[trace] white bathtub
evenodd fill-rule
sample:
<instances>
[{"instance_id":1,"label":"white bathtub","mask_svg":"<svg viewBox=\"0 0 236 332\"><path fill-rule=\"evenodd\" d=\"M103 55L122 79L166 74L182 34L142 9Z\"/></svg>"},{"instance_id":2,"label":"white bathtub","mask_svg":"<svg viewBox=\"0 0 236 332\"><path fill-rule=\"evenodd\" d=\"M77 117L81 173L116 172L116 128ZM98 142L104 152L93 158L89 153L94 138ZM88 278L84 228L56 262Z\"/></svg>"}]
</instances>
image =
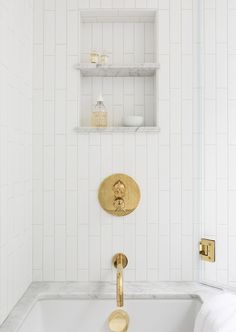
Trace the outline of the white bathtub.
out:
<instances>
[{"instance_id":1,"label":"white bathtub","mask_svg":"<svg viewBox=\"0 0 236 332\"><path fill-rule=\"evenodd\" d=\"M115 293L116 287L114 282L100 282L96 283L74 282L33 282L23 296L12 310L7 318L0 327L0 332L108 332L107 320L109 315L115 309ZM127 282L125 285L125 305L124 309L128 312L130 319L130 325L129 332L192 332L195 318L201 306L204 302L222 291L223 290L197 283L187 282L150 282L144 283Z\"/></svg>"},{"instance_id":2,"label":"white bathtub","mask_svg":"<svg viewBox=\"0 0 236 332\"><path fill-rule=\"evenodd\" d=\"M17 331L20 332L109 332L107 321L109 315L115 308L115 304L114 299L39 299L33 306ZM201 301L196 297L183 297L178 298L169 296L167 298L145 299L129 299L125 301L125 309L129 315L130 319L129 332L189 332L193 331L194 323L195 318L201 306Z\"/></svg>"}]
</instances>

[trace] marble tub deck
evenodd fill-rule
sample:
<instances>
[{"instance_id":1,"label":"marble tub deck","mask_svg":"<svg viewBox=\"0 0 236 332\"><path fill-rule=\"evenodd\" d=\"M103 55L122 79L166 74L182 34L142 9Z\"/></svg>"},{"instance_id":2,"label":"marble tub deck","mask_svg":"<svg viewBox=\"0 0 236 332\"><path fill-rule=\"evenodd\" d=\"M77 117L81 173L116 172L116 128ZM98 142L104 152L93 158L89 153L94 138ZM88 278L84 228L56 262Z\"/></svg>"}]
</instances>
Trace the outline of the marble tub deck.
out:
<instances>
[{"instance_id":1,"label":"marble tub deck","mask_svg":"<svg viewBox=\"0 0 236 332\"><path fill-rule=\"evenodd\" d=\"M41 299L76 299L114 299L115 302L115 292L116 288L115 283L88 283L66 282L33 282L11 312L6 320L0 327L0 332L16 332L36 302ZM128 282L124 284L125 298L130 299L146 299L175 298L179 299L184 298L199 298L202 302L222 291L221 289L212 287L197 283L189 282L162 282L154 283L150 282L146 283L130 283Z\"/></svg>"}]
</instances>

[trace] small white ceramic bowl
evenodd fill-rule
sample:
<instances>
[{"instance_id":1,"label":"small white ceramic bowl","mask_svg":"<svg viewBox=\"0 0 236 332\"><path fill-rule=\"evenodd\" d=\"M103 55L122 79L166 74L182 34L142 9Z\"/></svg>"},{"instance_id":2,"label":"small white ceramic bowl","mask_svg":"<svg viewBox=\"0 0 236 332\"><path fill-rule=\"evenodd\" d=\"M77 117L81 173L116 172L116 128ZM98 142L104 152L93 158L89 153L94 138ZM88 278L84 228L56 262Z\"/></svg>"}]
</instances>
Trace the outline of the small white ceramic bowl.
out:
<instances>
[{"instance_id":1,"label":"small white ceramic bowl","mask_svg":"<svg viewBox=\"0 0 236 332\"><path fill-rule=\"evenodd\" d=\"M142 126L144 121L144 117L142 116L136 116L133 115L129 116L124 116L123 118L123 122L124 126L131 127L138 127Z\"/></svg>"}]
</instances>

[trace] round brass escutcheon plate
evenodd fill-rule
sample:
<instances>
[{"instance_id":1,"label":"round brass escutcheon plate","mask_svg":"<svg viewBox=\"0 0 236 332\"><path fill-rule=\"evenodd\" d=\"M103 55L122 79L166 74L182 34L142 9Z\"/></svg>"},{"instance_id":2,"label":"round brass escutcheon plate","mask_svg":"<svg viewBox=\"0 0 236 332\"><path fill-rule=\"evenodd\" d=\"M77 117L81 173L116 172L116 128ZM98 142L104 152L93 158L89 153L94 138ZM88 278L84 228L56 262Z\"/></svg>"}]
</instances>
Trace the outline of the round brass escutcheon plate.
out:
<instances>
[{"instance_id":1,"label":"round brass escutcheon plate","mask_svg":"<svg viewBox=\"0 0 236 332\"><path fill-rule=\"evenodd\" d=\"M118 253L114 255L112 259L112 263L115 268L117 268L118 260L121 260L122 262L122 267L125 268L128 264L128 258L122 253Z\"/></svg>"},{"instance_id":2,"label":"round brass escutcheon plate","mask_svg":"<svg viewBox=\"0 0 236 332\"><path fill-rule=\"evenodd\" d=\"M134 179L129 176L125 174L118 173L110 176L105 179L100 185L99 190L98 196L101 207L107 212L115 216L124 216L129 214L134 211L137 207L139 203L140 199L140 190L138 185Z\"/></svg>"}]
</instances>

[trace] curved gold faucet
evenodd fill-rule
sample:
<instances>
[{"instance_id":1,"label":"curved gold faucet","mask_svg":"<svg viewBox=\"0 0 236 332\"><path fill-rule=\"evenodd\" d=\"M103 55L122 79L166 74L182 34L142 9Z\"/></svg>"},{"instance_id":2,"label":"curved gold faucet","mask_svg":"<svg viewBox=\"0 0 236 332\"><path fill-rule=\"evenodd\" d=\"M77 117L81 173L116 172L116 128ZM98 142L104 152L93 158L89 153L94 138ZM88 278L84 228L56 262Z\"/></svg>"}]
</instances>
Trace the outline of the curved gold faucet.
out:
<instances>
[{"instance_id":1,"label":"curved gold faucet","mask_svg":"<svg viewBox=\"0 0 236 332\"><path fill-rule=\"evenodd\" d=\"M128 260L126 256L122 253L117 253L113 258L113 264L116 269L117 269L116 286L116 294L117 306L119 307L123 307L124 303L123 297L124 299L123 292L123 269L127 266L128 262Z\"/></svg>"}]
</instances>

